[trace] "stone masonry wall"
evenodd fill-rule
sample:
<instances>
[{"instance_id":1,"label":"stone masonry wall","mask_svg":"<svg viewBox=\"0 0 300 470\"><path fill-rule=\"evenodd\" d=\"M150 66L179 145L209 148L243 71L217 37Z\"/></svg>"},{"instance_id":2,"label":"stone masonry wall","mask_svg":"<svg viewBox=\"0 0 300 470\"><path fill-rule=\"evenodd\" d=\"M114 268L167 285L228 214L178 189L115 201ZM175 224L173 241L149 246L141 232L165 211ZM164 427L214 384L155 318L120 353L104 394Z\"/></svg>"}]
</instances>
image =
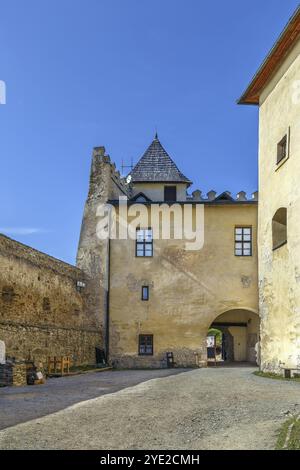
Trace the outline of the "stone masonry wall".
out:
<instances>
[{"instance_id":1,"label":"stone masonry wall","mask_svg":"<svg viewBox=\"0 0 300 470\"><path fill-rule=\"evenodd\" d=\"M15 241L0 234L0 339L5 341L7 356L14 357L18 360L25 360L29 358L45 362L48 356L70 355L74 364L95 363L95 346L102 347L102 340L100 316L94 315L95 297L91 288L91 280L79 269ZM85 282L86 287L78 292L77 281Z\"/></svg>"},{"instance_id":2,"label":"stone masonry wall","mask_svg":"<svg viewBox=\"0 0 300 470\"><path fill-rule=\"evenodd\" d=\"M101 314L100 322L103 333L103 338L108 337L107 319L108 301L109 281L109 244L108 240L101 240L97 235L97 224L99 220L99 216L98 212L101 205L106 204L109 199L118 199L119 196L125 196L130 194L130 188L120 174L116 169L115 164L111 162L109 155L106 154L104 147L96 147L93 152L90 176L88 196L85 205L82 223L76 263L78 267L91 279L91 288L94 293L94 304L91 312L96 316ZM108 346L104 339L105 350Z\"/></svg>"}]
</instances>

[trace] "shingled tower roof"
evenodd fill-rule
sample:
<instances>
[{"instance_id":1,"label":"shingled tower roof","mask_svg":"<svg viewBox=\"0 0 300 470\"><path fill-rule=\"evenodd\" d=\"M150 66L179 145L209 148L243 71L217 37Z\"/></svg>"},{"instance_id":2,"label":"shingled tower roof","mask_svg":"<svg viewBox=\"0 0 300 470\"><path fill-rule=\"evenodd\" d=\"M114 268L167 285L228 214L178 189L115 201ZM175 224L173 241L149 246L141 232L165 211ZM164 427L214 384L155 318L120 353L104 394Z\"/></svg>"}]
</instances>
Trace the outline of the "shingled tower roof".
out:
<instances>
[{"instance_id":1,"label":"shingled tower roof","mask_svg":"<svg viewBox=\"0 0 300 470\"><path fill-rule=\"evenodd\" d=\"M149 182L183 183L190 185L193 183L182 174L176 165L161 144L156 133L156 135L152 143L130 173L132 182L134 183Z\"/></svg>"}]
</instances>

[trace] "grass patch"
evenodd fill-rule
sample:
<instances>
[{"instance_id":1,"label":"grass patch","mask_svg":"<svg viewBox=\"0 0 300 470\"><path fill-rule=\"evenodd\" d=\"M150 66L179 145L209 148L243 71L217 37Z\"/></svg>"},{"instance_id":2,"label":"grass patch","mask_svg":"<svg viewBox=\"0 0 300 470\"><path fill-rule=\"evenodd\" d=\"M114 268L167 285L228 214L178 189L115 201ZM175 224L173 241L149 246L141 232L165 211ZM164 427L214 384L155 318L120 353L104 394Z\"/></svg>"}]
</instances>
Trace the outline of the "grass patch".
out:
<instances>
[{"instance_id":1,"label":"grass patch","mask_svg":"<svg viewBox=\"0 0 300 470\"><path fill-rule=\"evenodd\" d=\"M276 450L300 450L300 420L295 417L293 417L286 422L282 427L279 434L276 446Z\"/></svg>"},{"instance_id":2,"label":"grass patch","mask_svg":"<svg viewBox=\"0 0 300 470\"><path fill-rule=\"evenodd\" d=\"M256 370L253 374L260 377L272 379L279 380L296 382L300 382L300 377L286 378L284 376L273 373L268 373L257 371Z\"/></svg>"}]
</instances>

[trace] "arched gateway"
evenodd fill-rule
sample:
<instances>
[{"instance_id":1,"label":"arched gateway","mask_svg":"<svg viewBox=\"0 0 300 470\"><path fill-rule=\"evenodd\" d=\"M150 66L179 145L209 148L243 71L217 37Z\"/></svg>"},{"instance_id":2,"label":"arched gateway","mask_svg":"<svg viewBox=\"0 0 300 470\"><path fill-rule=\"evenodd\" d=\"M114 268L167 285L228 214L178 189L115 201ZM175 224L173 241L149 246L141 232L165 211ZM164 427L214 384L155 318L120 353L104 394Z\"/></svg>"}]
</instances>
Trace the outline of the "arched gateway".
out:
<instances>
[{"instance_id":1,"label":"arched gateway","mask_svg":"<svg viewBox=\"0 0 300 470\"><path fill-rule=\"evenodd\" d=\"M244 309L234 309L223 313L215 318L208 331L207 344L207 351L208 365L213 364L227 364L233 362L243 362L256 363L256 355L255 346L259 339L259 316L254 312Z\"/></svg>"}]
</instances>

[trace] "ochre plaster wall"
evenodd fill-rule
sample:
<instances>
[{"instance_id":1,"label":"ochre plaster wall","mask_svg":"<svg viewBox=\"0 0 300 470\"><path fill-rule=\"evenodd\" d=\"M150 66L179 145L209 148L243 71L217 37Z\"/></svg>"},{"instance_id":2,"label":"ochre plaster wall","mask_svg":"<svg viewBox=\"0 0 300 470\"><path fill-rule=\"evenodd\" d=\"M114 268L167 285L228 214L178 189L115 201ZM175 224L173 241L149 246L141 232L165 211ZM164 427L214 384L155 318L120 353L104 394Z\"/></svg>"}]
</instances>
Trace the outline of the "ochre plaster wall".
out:
<instances>
[{"instance_id":1,"label":"ochre plaster wall","mask_svg":"<svg viewBox=\"0 0 300 470\"><path fill-rule=\"evenodd\" d=\"M183 240L154 240L154 258L135 258L135 240L112 240L110 252L110 362L119 367L161 367L167 351L173 351L177 365L188 366L205 365L207 360L206 347L206 336L211 323L221 314L228 311L245 309L251 312L258 312L256 227L257 223L257 206L249 204L243 205L216 205L205 206L204 214L205 232L204 247L198 251L185 251ZM253 257L236 257L234 253L234 230L235 226L253 226ZM148 357L138 355L138 334L154 334L154 356ZM145 302L141 301L141 289L143 285L150 285L150 300ZM240 312L232 317L239 319Z\"/></svg>"},{"instance_id":2,"label":"ochre plaster wall","mask_svg":"<svg viewBox=\"0 0 300 470\"><path fill-rule=\"evenodd\" d=\"M300 40L295 47L262 95L260 104L259 157L259 223L258 238L261 333L261 340L262 370L279 372L283 362L288 367L300 366L300 206L300 92L299 80L300 74ZM273 252L272 247L272 219L277 210L282 207L287 208L287 227L288 241L286 245ZM277 144L289 130L290 134L289 151L289 158L277 167L276 162Z\"/></svg>"}]
</instances>

